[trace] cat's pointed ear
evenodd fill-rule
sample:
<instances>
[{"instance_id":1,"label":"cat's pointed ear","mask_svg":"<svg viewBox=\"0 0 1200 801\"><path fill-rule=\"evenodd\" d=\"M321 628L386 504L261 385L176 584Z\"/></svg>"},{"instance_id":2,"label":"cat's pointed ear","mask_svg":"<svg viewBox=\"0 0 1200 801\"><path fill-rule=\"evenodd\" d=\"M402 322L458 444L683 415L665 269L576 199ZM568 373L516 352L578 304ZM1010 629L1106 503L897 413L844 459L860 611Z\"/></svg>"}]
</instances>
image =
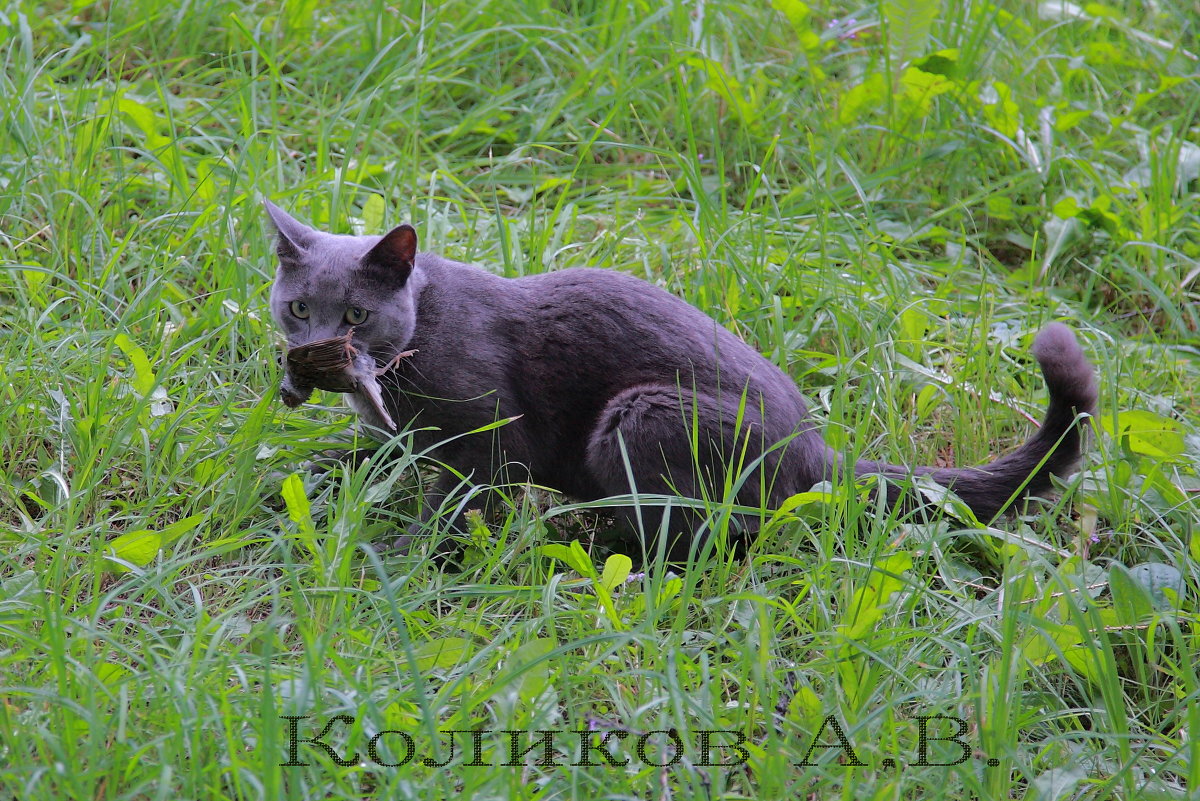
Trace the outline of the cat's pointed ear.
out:
<instances>
[{"instance_id":1,"label":"cat's pointed ear","mask_svg":"<svg viewBox=\"0 0 1200 801\"><path fill-rule=\"evenodd\" d=\"M387 280L397 285L403 285L408 278L413 268L417 249L417 235L412 225L404 224L390 230L362 259L362 265L380 274Z\"/></svg>"},{"instance_id":2,"label":"cat's pointed ear","mask_svg":"<svg viewBox=\"0 0 1200 801\"><path fill-rule=\"evenodd\" d=\"M276 246L277 253L281 261L293 261L298 259L311 242L314 230L299 222L269 200L263 197L263 203L270 219L278 234Z\"/></svg>"}]
</instances>

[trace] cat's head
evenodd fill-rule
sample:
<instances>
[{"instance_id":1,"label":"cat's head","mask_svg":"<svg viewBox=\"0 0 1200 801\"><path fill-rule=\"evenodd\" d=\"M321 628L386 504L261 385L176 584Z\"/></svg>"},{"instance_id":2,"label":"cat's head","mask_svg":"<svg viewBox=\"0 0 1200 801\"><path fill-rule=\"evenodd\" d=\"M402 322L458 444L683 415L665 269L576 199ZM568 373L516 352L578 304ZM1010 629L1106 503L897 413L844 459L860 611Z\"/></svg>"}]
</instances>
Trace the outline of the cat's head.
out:
<instances>
[{"instance_id":1,"label":"cat's head","mask_svg":"<svg viewBox=\"0 0 1200 801\"><path fill-rule=\"evenodd\" d=\"M417 236L412 226L402 225L381 236L337 235L319 231L301 223L265 198L264 205L277 234L276 249L279 264L269 298L272 316L287 339L289 348L343 335L353 327L353 345L385 361L402 351L412 336L416 323L413 272L416 258Z\"/></svg>"}]
</instances>

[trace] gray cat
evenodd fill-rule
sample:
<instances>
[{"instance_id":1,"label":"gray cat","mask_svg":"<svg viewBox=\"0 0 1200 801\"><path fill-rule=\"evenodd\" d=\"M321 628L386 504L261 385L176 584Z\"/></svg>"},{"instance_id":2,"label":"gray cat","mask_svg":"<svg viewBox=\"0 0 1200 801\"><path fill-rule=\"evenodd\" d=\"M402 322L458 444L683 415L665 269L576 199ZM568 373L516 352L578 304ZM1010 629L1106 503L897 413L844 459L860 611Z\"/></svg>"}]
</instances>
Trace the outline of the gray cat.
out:
<instances>
[{"instance_id":1,"label":"gray cat","mask_svg":"<svg viewBox=\"0 0 1200 801\"><path fill-rule=\"evenodd\" d=\"M265 200L277 237L278 270L271 292L271 311L291 347L352 333L353 348L395 368L383 373L375 400L361 386L348 399L368 427L385 436L393 423L414 430L416 448L439 446L433 454L445 466L430 498L436 503L468 476L473 485L530 480L584 501L639 492L721 500L729 475L744 477L735 500L748 507L774 506L838 472L839 459L824 441L795 384L784 372L712 319L680 299L636 277L613 270L576 268L510 280L418 249L414 228L403 224L383 236L336 235L312 229ZM985 522L1003 512L1014 498L1051 489L1050 476L1072 472L1080 456L1083 414L1093 414L1098 396L1092 370L1068 326L1052 323L1039 332L1032 347L1050 391L1044 425L1018 449L986 465L967 468L907 467L865 460L854 464L854 474L882 474L888 503L916 507L916 494L902 485L909 477L922 474L951 489ZM677 507L665 522L662 508L638 504L624 509L623 520L653 541L660 532L671 535L667 553L684 559L702 516ZM483 433L469 434L504 418L511 421ZM473 501L475 509L489 506L487 492ZM754 520L741 519L745 534L754 531ZM450 525L461 525L462 508Z\"/></svg>"}]
</instances>

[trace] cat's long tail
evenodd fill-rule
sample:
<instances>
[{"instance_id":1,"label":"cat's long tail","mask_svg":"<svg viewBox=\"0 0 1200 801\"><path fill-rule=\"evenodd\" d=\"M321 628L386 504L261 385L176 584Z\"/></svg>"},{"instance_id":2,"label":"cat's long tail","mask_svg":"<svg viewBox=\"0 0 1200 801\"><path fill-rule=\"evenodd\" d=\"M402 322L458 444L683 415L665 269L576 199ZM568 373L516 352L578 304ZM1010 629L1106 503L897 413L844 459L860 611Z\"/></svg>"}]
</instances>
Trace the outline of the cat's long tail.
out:
<instances>
[{"instance_id":1,"label":"cat's long tail","mask_svg":"<svg viewBox=\"0 0 1200 801\"><path fill-rule=\"evenodd\" d=\"M1060 323L1052 323L1038 333L1032 351L1040 366L1049 390L1048 408L1041 428L1019 448L983 466L962 468L907 467L865 460L855 463L856 475L879 474L894 479L903 479L913 475L928 475L939 484L949 487L970 506L979 520L987 522L1005 510L1011 500L1027 495L1038 495L1051 488L1050 475L1064 476L1074 469L1081 455L1082 430L1087 424L1087 418L1079 418L1080 414L1094 415L1097 401L1097 388L1093 370L1070 328ZM910 505L913 501L894 480L886 485L890 504Z\"/></svg>"}]
</instances>

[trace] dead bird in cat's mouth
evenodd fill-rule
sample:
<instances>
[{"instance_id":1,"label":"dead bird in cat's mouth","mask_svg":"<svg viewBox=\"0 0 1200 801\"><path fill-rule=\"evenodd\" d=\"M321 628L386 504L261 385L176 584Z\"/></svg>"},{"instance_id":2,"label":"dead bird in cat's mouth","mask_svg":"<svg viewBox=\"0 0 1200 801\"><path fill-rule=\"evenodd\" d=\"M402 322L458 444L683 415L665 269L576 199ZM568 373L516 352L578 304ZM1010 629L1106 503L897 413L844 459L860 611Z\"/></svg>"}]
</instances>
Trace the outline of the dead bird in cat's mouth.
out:
<instances>
[{"instance_id":1,"label":"dead bird in cat's mouth","mask_svg":"<svg viewBox=\"0 0 1200 801\"><path fill-rule=\"evenodd\" d=\"M307 401L315 388L337 393L360 393L366 396L391 431L395 432L396 426L384 406L378 378L396 367L401 359L411 356L415 351L406 351L399 354L381 368L377 368L375 360L366 350L355 347L352 343L354 332L353 327L343 335L311 342L289 349L286 358L285 375L280 388L281 398L286 406L294 408Z\"/></svg>"}]
</instances>

